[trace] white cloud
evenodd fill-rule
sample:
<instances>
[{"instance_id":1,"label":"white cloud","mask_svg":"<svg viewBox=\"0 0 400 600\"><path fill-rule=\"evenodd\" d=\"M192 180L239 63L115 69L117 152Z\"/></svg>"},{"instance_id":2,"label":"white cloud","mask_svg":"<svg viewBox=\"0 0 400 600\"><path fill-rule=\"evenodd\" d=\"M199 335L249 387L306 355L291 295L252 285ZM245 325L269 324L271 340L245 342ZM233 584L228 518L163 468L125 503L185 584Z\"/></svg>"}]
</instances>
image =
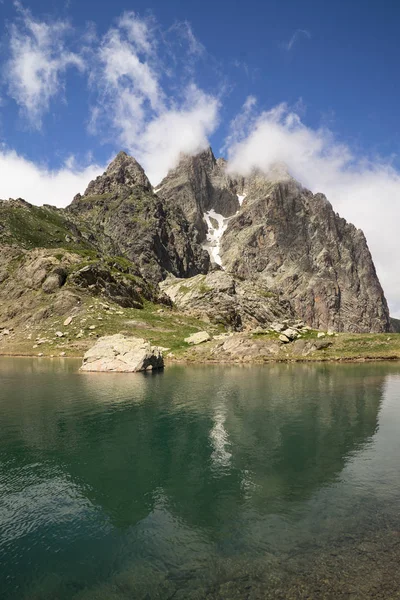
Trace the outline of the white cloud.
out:
<instances>
[{"instance_id":1,"label":"white cloud","mask_svg":"<svg viewBox=\"0 0 400 600\"><path fill-rule=\"evenodd\" d=\"M20 16L18 23L11 26L10 45L11 57L6 66L5 73L9 94L19 105L22 113L32 127L36 129L41 129L43 114L48 111L51 100L64 89L63 76L68 67L73 66L81 70L85 67L82 58L76 54L67 50L65 44L65 38L69 31L69 24L64 21L58 21L47 23L34 20L30 12L24 8L17 1L16 6L19 10Z\"/></svg>"},{"instance_id":2,"label":"white cloud","mask_svg":"<svg viewBox=\"0 0 400 600\"><path fill-rule=\"evenodd\" d=\"M208 145L208 137L218 125L219 99L204 92L192 81L187 79L188 73L183 64L181 72L176 57L172 52L172 46L164 41L162 35L156 36L153 24L140 18L132 12L127 12L119 19L116 26L110 29L101 42L98 54L99 62L98 69L92 77L92 86L99 91L98 103L92 109L90 130L93 134L112 129L114 138L142 164L153 184L157 184L178 161L181 153L195 153ZM178 34L182 44L186 45L185 61L187 55L201 55L202 49L188 24L174 25L173 29Z\"/></svg>"},{"instance_id":3,"label":"white cloud","mask_svg":"<svg viewBox=\"0 0 400 600\"><path fill-rule=\"evenodd\" d=\"M193 32L191 25L187 20L182 22L177 22L169 29L168 33L173 34L174 38L174 42L180 43L185 46L185 51L189 54L198 57L202 55L206 52L205 47L201 43L196 37Z\"/></svg>"},{"instance_id":4,"label":"white cloud","mask_svg":"<svg viewBox=\"0 0 400 600\"><path fill-rule=\"evenodd\" d=\"M288 42L283 44L283 48L289 52L290 52L295 44L301 37L305 37L309 39L311 39L311 35L309 31L304 29L297 29L292 36Z\"/></svg>"},{"instance_id":5,"label":"white cloud","mask_svg":"<svg viewBox=\"0 0 400 600\"><path fill-rule=\"evenodd\" d=\"M85 167L79 167L73 157L69 158L63 167L57 170L50 170L45 167L41 167L19 155L14 151L3 149L0 153L1 198L4 199L21 197L30 203L38 205L49 204L60 207L68 205L76 194L85 190L89 182L104 171L104 167L93 165Z\"/></svg>"},{"instance_id":6,"label":"white cloud","mask_svg":"<svg viewBox=\"0 0 400 600\"><path fill-rule=\"evenodd\" d=\"M241 120L238 116L232 124L230 136L233 143L228 152L232 170L247 174L255 167L267 172L274 163L281 162L287 165L292 176L314 192L323 192L331 202L335 210L348 220L364 231L383 287L394 315L400 315L400 271L397 264L400 253L400 238L398 231L400 220L400 173L387 163L356 158L348 146L338 142L330 131L322 128L315 130L304 125L298 114L289 110L283 103L269 111L256 115L245 105Z\"/></svg>"},{"instance_id":7,"label":"white cloud","mask_svg":"<svg viewBox=\"0 0 400 600\"><path fill-rule=\"evenodd\" d=\"M216 127L218 122L218 113L219 103L217 99L206 94L193 85L186 88L184 101L177 107L162 112L146 126L139 144L135 145L134 140L130 147L132 152L138 156L146 171L151 182L159 183L169 170L177 164L181 153L190 154L197 153L209 146L208 137Z\"/></svg>"}]
</instances>

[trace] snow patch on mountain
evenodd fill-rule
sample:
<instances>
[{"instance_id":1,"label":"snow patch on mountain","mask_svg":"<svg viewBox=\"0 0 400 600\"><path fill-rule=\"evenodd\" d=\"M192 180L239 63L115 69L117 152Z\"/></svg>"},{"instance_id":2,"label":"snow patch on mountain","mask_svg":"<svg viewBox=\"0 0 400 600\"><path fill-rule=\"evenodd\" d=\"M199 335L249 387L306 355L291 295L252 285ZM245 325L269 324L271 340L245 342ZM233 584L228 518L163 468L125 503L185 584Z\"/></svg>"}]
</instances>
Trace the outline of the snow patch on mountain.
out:
<instances>
[{"instance_id":1,"label":"snow patch on mountain","mask_svg":"<svg viewBox=\"0 0 400 600\"><path fill-rule=\"evenodd\" d=\"M222 262L220 254L220 244L222 236L226 229L228 224L229 218L224 218L222 214L216 213L214 209L212 209L204 213L204 218L208 228L208 232L206 238L206 242L203 246L209 253L213 261L222 267Z\"/></svg>"},{"instance_id":2,"label":"snow patch on mountain","mask_svg":"<svg viewBox=\"0 0 400 600\"><path fill-rule=\"evenodd\" d=\"M242 206L243 201L246 197L246 195L241 195L237 194L238 202L239 200L239 205Z\"/></svg>"}]
</instances>

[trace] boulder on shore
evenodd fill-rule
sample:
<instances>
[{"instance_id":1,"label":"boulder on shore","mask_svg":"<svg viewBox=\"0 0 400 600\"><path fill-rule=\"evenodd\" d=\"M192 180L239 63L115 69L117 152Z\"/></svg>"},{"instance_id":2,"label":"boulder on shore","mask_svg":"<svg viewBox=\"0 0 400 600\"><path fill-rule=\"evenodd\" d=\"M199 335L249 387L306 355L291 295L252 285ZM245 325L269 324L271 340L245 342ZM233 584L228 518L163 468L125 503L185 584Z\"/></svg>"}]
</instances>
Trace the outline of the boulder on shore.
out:
<instances>
[{"instance_id":1,"label":"boulder on shore","mask_svg":"<svg viewBox=\"0 0 400 600\"><path fill-rule=\"evenodd\" d=\"M162 353L160 348L152 346L149 342L141 338L131 337L127 337L121 334L117 334L112 336L106 336L99 338L95 345L87 351L84 357L80 371L111 372L133 372L160 369L164 367L164 362Z\"/></svg>"},{"instance_id":2,"label":"boulder on shore","mask_svg":"<svg viewBox=\"0 0 400 600\"><path fill-rule=\"evenodd\" d=\"M184 340L187 344L197 345L211 340L211 337L208 332L204 331L200 331L192 334Z\"/></svg>"}]
</instances>

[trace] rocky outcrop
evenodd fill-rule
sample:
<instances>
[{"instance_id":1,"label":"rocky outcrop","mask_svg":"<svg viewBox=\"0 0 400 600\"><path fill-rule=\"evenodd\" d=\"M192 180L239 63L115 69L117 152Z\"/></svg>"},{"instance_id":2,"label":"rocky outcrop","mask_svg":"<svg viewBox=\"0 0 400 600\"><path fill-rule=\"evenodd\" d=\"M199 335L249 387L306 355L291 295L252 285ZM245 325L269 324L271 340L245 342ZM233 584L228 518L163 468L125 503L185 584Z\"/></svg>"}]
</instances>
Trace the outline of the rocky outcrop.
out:
<instances>
[{"instance_id":1,"label":"rocky outcrop","mask_svg":"<svg viewBox=\"0 0 400 600\"><path fill-rule=\"evenodd\" d=\"M337 215L323 194L313 194L293 180L270 182L263 177L255 177L246 188L246 199L239 213L231 218L221 242L221 256L226 269L249 281L253 281L289 300L295 312L310 325L318 329L333 329L337 331L360 332L375 332L388 331L390 326L388 307L363 233Z\"/></svg>"},{"instance_id":2,"label":"rocky outcrop","mask_svg":"<svg viewBox=\"0 0 400 600\"><path fill-rule=\"evenodd\" d=\"M127 337L121 334L117 334L112 336L106 336L99 338L95 345L84 355L83 363L81 367L81 371L97 372L122 372L131 373L141 371L160 369L163 368L164 364L162 353L158 347L154 347L147 341L141 338Z\"/></svg>"},{"instance_id":3,"label":"rocky outcrop","mask_svg":"<svg viewBox=\"0 0 400 600\"><path fill-rule=\"evenodd\" d=\"M293 319L294 315L290 303L285 300L281 300L278 295L260 287L256 283L240 280L221 270L204 275L200 275L189 279L178 279L171 277L160 284L161 289L174 303L178 308L200 318L207 319L211 322L223 324L233 330L251 329L258 326L266 327L278 320L289 317Z\"/></svg>"},{"instance_id":4,"label":"rocky outcrop","mask_svg":"<svg viewBox=\"0 0 400 600\"><path fill-rule=\"evenodd\" d=\"M195 156L183 156L176 169L172 170L157 188L158 195L169 205L179 206L182 210L189 222L193 223L199 233L201 241L205 240L208 227L204 220L204 214L212 209L224 217L228 217L234 214L239 209L238 190L240 191L244 182L243 178L232 179L227 173L227 163L223 158L216 159L211 148Z\"/></svg>"},{"instance_id":5,"label":"rocky outcrop","mask_svg":"<svg viewBox=\"0 0 400 600\"><path fill-rule=\"evenodd\" d=\"M145 300L170 305L171 301L158 288L147 283L133 265L124 259L117 257L105 257L96 261L88 257L84 258L79 254L60 248L51 249L37 248L26 250L17 245L9 246L0 244L0 323L4 322L18 328L25 327L63 315L73 308L79 310L83 303L94 297L105 300L124 308L142 308Z\"/></svg>"},{"instance_id":6,"label":"rocky outcrop","mask_svg":"<svg viewBox=\"0 0 400 600\"><path fill-rule=\"evenodd\" d=\"M122 278L119 281L110 271L100 264L91 264L81 268L72 274L70 279L71 283L79 287L89 289L92 295L102 295L106 298L125 308L142 308L144 300L132 284Z\"/></svg>"},{"instance_id":7,"label":"rocky outcrop","mask_svg":"<svg viewBox=\"0 0 400 600\"><path fill-rule=\"evenodd\" d=\"M93 239L103 252L123 255L137 265L145 278L154 282L160 281L169 273L182 277L189 277L199 273L207 272L210 260L208 255L197 241L197 233L193 225L188 222L178 205L167 205L154 192L143 170L134 159L121 152L102 175L90 183L83 196L77 195L66 212L79 223L83 221L92 234Z\"/></svg>"}]
</instances>

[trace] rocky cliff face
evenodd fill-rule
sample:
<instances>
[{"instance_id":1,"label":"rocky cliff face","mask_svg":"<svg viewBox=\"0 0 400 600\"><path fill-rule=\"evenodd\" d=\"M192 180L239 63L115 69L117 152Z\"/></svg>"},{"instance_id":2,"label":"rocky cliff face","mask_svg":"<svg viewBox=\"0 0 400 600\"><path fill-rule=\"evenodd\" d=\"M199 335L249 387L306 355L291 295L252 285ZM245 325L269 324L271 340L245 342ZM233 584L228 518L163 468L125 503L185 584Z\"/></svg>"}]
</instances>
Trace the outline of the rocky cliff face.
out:
<instances>
[{"instance_id":1,"label":"rocky cliff face","mask_svg":"<svg viewBox=\"0 0 400 600\"><path fill-rule=\"evenodd\" d=\"M161 184L159 194L170 204L178 204L197 228L212 258L227 271L247 281L252 281L267 292L277 294L283 300L290 302L294 311L312 327L352 332L374 332L389 331L390 324L387 304L363 233L337 215L323 194L313 194L291 178L283 168L274 168L268 176L256 172L246 179L228 175L225 161L215 159L210 150L195 157L184 157L180 164Z\"/></svg>"},{"instance_id":2,"label":"rocky cliff face","mask_svg":"<svg viewBox=\"0 0 400 600\"><path fill-rule=\"evenodd\" d=\"M90 183L83 196L77 195L66 212L80 222L84 222L91 231L93 240L107 253L124 255L138 265L143 276L154 282L162 280L169 272L179 277L187 277L207 272L209 265L209 257L197 240L197 233L193 225L189 223L178 206L164 204L155 193L141 166L131 157L121 152L109 166L104 174Z\"/></svg>"},{"instance_id":3,"label":"rocky cliff face","mask_svg":"<svg viewBox=\"0 0 400 600\"><path fill-rule=\"evenodd\" d=\"M292 180L272 183L258 178L249 184L246 199L240 212L232 218L222 239L221 252L225 268L246 279L257 280L260 284L290 300L296 313L309 324L316 328L353 332L388 331L390 326L387 304L363 233L334 213L331 205L323 194L313 194Z\"/></svg>"},{"instance_id":4,"label":"rocky cliff face","mask_svg":"<svg viewBox=\"0 0 400 600\"><path fill-rule=\"evenodd\" d=\"M233 179L226 173L226 161L221 158L217 160L210 147L209 149L195 156L183 156L176 169L172 170L157 188L158 195L170 206L179 206L182 210L189 222L193 223L200 235L200 240L205 241L208 228L203 216L212 210L226 218L234 214L239 208L238 192L244 184L243 178Z\"/></svg>"}]
</instances>

